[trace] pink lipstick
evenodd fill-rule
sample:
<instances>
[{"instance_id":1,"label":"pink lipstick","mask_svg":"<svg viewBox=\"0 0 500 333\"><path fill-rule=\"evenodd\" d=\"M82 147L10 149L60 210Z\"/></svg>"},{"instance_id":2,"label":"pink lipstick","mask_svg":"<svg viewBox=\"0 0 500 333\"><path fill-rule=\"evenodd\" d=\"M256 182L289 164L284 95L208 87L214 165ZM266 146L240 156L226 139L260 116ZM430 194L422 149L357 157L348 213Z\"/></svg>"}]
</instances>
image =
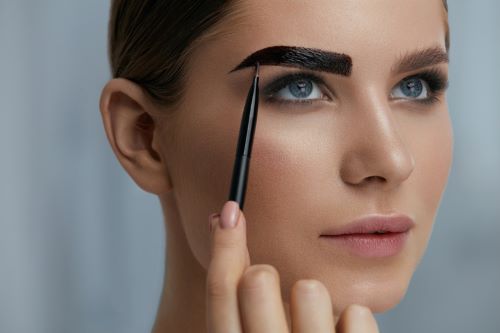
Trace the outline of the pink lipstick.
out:
<instances>
[{"instance_id":1,"label":"pink lipstick","mask_svg":"<svg viewBox=\"0 0 500 333\"><path fill-rule=\"evenodd\" d=\"M410 229L414 227L415 223L409 216L402 214L381 215L379 214L370 214L355 220L345 226L328 228L321 233L320 238L333 246L344 247L352 254L364 257L386 257L395 255L403 249L409 234Z\"/></svg>"}]
</instances>

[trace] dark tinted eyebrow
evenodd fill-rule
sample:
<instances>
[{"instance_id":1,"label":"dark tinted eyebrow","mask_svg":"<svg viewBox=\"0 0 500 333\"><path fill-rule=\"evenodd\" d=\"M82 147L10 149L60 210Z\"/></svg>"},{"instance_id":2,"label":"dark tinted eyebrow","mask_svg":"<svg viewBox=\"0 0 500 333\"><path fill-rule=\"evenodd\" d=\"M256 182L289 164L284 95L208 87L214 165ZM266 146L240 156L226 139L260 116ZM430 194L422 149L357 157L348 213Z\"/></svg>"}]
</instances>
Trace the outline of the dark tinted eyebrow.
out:
<instances>
[{"instance_id":1,"label":"dark tinted eyebrow","mask_svg":"<svg viewBox=\"0 0 500 333\"><path fill-rule=\"evenodd\" d=\"M444 63L448 63L449 61L448 53L440 47L436 46L431 48L420 49L410 53L407 53L400 57L395 64L391 69L392 74L398 74L408 72L429 66Z\"/></svg>"},{"instance_id":2,"label":"dark tinted eyebrow","mask_svg":"<svg viewBox=\"0 0 500 333\"><path fill-rule=\"evenodd\" d=\"M352 60L350 56L342 53L332 52L314 48L310 48L290 46L272 46L257 51L248 56L238 65L227 74L248 67L254 67L257 61L261 65L272 65L294 67L304 68L317 71L324 71L345 76L350 76L352 69Z\"/></svg>"}]
</instances>

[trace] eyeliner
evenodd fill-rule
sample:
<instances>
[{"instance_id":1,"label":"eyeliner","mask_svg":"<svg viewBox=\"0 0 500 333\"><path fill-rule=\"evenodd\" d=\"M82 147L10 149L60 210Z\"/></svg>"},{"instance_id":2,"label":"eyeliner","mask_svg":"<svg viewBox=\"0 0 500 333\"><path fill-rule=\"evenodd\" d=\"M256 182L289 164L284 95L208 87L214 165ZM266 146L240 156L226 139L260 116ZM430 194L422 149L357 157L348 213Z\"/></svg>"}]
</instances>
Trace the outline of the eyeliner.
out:
<instances>
[{"instance_id":1,"label":"eyeliner","mask_svg":"<svg viewBox=\"0 0 500 333\"><path fill-rule=\"evenodd\" d=\"M240 209L243 210L247 182L254 134L257 119L259 96L259 89L258 85L259 79L259 63L257 62L255 66L255 75L251 86L249 90L243 112L240 128L235 160L234 164L230 191L229 200L238 202Z\"/></svg>"}]
</instances>

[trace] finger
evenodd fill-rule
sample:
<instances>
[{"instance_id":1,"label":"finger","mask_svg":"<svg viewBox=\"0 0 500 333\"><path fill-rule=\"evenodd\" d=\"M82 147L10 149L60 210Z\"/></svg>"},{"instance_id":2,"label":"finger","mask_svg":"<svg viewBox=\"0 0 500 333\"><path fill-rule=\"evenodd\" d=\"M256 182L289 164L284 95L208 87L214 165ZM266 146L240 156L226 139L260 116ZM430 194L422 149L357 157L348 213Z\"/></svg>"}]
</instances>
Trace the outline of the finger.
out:
<instances>
[{"instance_id":1,"label":"finger","mask_svg":"<svg viewBox=\"0 0 500 333\"><path fill-rule=\"evenodd\" d=\"M288 325L286 320L285 311L281 295L279 276L278 272L273 266L265 264L249 266L245 271L240 281L238 288L238 296L241 313L241 318L243 326L243 332L248 333L284 333L288 332Z\"/></svg>"},{"instance_id":2,"label":"finger","mask_svg":"<svg viewBox=\"0 0 500 333\"><path fill-rule=\"evenodd\" d=\"M292 327L292 332L297 333L329 333L334 332L335 326L330 294L324 285L319 281L310 279L306 280L304 279L296 282L293 286L291 292L290 307Z\"/></svg>"},{"instance_id":3,"label":"finger","mask_svg":"<svg viewBox=\"0 0 500 333\"><path fill-rule=\"evenodd\" d=\"M207 309L206 316L208 332L213 333L242 333L239 315L237 295L237 288L238 282L246 268L250 263L248 251L246 244L246 222L243 214L239 208L238 203L234 201L227 201L224 205L220 215L214 222L221 221L226 224L236 220L237 222L235 228L223 228L217 223L212 224L210 263L207 270L206 291L206 305Z\"/></svg>"},{"instance_id":4,"label":"finger","mask_svg":"<svg viewBox=\"0 0 500 333\"><path fill-rule=\"evenodd\" d=\"M356 304L352 304L347 307L342 313L337 324L337 333L379 333L377 323L373 314L369 308Z\"/></svg>"}]
</instances>

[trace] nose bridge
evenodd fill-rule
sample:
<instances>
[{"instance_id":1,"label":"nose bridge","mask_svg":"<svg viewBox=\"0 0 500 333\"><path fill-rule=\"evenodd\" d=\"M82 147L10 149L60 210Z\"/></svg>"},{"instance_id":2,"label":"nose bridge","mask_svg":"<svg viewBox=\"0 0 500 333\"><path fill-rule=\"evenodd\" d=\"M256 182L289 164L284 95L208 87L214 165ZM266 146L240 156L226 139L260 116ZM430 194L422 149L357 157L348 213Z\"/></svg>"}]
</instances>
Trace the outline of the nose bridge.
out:
<instances>
[{"instance_id":1,"label":"nose bridge","mask_svg":"<svg viewBox=\"0 0 500 333\"><path fill-rule=\"evenodd\" d=\"M375 181L383 183L385 187L391 187L400 183L409 177L415 166L414 156L400 134L400 128L386 97L382 89L374 87L364 91L351 106L355 109L348 113L352 115L350 132L354 134L353 139L344 159L341 171L344 181L352 184L371 183Z\"/></svg>"}]
</instances>

